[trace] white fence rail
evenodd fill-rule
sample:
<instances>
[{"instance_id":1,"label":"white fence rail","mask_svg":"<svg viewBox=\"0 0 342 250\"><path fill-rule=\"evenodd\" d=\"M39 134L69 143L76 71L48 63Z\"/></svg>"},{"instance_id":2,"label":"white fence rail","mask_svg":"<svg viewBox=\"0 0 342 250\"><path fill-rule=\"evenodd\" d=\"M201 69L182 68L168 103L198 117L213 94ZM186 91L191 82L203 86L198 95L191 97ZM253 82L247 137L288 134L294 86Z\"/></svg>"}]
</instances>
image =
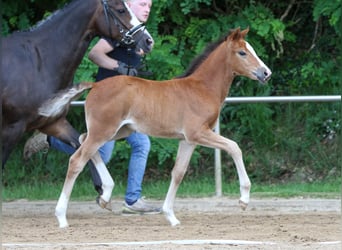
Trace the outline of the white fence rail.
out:
<instances>
[{"instance_id":1,"label":"white fence rail","mask_svg":"<svg viewBox=\"0 0 342 250\"><path fill-rule=\"evenodd\" d=\"M319 96L278 96L256 97L228 97L225 99L225 103L271 103L278 102L276 103L293 102L334 102L341 101L341 95L321 95ZM221 152L219 149L215 149L215 184L216 196L222 196L222 177ZM73 106L84 106L84 101L74 101L70 104ZM218 121L215 128L215 133L220 133L220 125Z\"/></svg>"},{"instance_id":2,"label":"white fence rail","mask_svg":"<svg viewBox=\"0 0 342 250\"><path fill-rule=\"evenodd\" d=\"M278 102L276 103L295 102L332 102L341 101L341 95L324 95L322 96L283 96L251 97L229 97L225 99L225 103L271 103ZM222 195L222 177L221 150L215 148L215 184L216 196L221 197ZM218 121L215 128L216 133L220 133L220 125Z\"/></svg>"},{"instance_id":3,"label":"white fence rail","mask_svg":"<svg viewBox=\"0 0 342 250\"><path fill-rule=\"evenodd\" d=\"M341 101L341 96L339 95L324 95L320 96L280 96L252 97L228 97L225 99L225 103L262 103L283 102L330 102ZM73 106L84 106L84 101L74 101L70 104Z\"/></svg>"}]
</instances>

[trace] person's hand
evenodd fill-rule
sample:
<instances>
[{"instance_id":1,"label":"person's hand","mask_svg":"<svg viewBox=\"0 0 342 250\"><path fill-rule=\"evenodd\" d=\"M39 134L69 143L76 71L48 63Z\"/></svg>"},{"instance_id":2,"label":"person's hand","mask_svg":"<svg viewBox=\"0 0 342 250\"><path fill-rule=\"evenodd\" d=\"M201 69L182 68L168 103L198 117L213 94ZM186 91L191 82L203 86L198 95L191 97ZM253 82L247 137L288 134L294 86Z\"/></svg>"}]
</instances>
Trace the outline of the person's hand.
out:
<instances>
[{"instance_id":1,"label":"person's hand","mask_svg":"<svg viewBox=\"0 0 342 250\"><path fill-rule=\"evenodd\" d=\"M137 70L133 67L130 67L126 64L124 62L118 61L118 67L113 69L118 72L118 73L122 75L137 76L138 74Z\"/></svg>"}]
</instances>

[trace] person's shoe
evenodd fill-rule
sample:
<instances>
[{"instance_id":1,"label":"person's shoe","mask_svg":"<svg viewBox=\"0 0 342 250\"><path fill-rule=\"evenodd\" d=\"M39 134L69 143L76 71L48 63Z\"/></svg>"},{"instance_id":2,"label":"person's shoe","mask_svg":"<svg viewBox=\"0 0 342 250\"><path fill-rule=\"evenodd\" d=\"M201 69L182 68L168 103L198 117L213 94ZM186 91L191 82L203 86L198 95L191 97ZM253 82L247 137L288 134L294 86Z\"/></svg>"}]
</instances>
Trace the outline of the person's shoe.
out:
<instances>
[{"instance_id":1,"label":"person's shoe","mask_svg":"<svg viewBox=\"0 0 342 250\"><path fill-rule=\"evenodd\" d=\"M159 207L157 207L147 203L143 198L139 198L134 204L130 205L128 205L125 201L124 204L122 213L125 215L140 214L138 215L150 214L148 215L155 214L160 214L162 211L163 210Z\"/></svg>"},{"instance_id":2,"label":"person's shoe","mask_svg":"<svg viewBox=\"0 0 342 250\"><path fill-rule=\"evenodd\" d=\"M28 139L26 143L25 144L23 154L24 159L27 160L34 154L40 151L47 152L49 148L49 144L47 140L47 135L42 133L38 132Z\"/></svg>"}]
</instances>

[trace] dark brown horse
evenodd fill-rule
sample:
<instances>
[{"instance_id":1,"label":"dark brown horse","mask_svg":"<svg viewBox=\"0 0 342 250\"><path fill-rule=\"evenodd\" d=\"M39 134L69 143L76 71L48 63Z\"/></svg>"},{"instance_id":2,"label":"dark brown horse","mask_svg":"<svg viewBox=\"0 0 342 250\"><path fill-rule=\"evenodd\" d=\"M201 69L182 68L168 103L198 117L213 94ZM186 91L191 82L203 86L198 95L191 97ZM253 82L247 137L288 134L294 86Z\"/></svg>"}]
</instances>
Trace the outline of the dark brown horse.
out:
<instances>
[{"instance_id":1,"label":"dark brown horse","mask_svg":"<svg viewBox=\"0 0 342 250\"><path fill-rule=\"evenodd\" d=\"M40 116L37 112L38 107L46 100L52 97L55 93L72 85L74 74L82 59L92 39L97 36L107 36L127 44L137 43L144 50L148 52L151 48L151 37L131 11L122 0L74 0L62 9L57 11L47 19L28 31L14 33L2 39L1 48L1 68L0 77L2 105L2 166L4 166L12 150L26 131L39 130L44 133L58 138L76 148L79 146L78 138L79 134L69 123L65 118L67 111L58 118L47 118ZM97 184L100 193L101 181L98 177L97 172L92 170L93 180L97 179Z\"/></svg>"},{"instance_id":2,"label":"dark brown horse","mask_svg":"<svg viewBox=\"0 0 342 250\"><path fill-rule=\"evenodd\" d=\"M236 166L240 184L240 206L245 209L249 201L251 184L245 169L240 148L235 142L217 134L213 130L218 118L223 102L228 93L234 77L240 75L265 83L271 76L271 71L259 58L249 43L244 40L248 30L236 29L230 34L208 48L205 52L182 77L160 82L125 76L119 76L106 79L97 83L83 83L60 95L60 97L46 103L40 108L40 113L47 117L58 115L68 103L69 98L87 89L91 88L86 100L85 108L86 114L87 134L81 138L83 142L81 146L70 158L68 171L62 191L56 207L56 214L60 227L68 226L66 215L67 206L72 189L77 177L88 160L92 159L96 165L103 183L103 193L99 199L104 205L110 201L112 191L114 183L107 169L96 150L108 140L124 138L133 131L137 131L153 136L179 139L180 141L175 164L172 173L171 183L163 206L163 210L169 222L174 226L180 223L174 214L173 207L177 190L187 169L192 153L197 145L218 148L227 152L233 159Z\"/></svg>"}]
</instances>

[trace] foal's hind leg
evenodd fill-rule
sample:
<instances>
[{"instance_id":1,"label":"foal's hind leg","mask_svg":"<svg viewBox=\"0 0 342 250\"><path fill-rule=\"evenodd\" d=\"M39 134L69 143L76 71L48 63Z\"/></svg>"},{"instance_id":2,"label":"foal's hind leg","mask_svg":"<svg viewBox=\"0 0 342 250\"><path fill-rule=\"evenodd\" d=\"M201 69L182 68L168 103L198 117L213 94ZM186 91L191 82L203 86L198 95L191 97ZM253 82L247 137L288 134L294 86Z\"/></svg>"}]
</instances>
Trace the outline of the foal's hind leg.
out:
<instances>
[{"instance_id":1,"label":"foal's hind leg","mask_svg":"<svg viewBox=\"0 0 342 250\"><path fill-rule=\"evenodd\" d=\"M66 212L69 199L75 182L78 176L91 156L96 165L96 167L100 169L100 177L102 178L103 186L103 194L101 195L101 199L108 203L110 199L112 190L114 186L114 183L100 156L96 151L101 146L91 143L86 140L80 147L71 157L69 161L69 165L67 175L64 184L63 189L57 204L55 214L58 220L59 224L61 228L69 226L66 217Z\"/></svg>"},{"instance_id":2,"label":"foal's hind leg","mask_svg":"<svg viewBox=\"0 0 342 250\"><path fill-rule=\"evenodd\" d=\"M241 196L239 202L241 209L245 210L249 202L250 194L251 183L248 176L243 162L242 153L237 143L224 137L219 135L208 129L207 131L202 131L201 135L196 141L198 144L209 147L216 148L226 151L232 157L237 169L239 179L240 187L240 192Z\"/></svg>"},{"instance_id":3,"label":"foal's hind leg","mask_svg":"<svg viewBox=\"0 0 342 250\"><path fill-rule=\"evenodd\" d=\"M86 160L82 160L82 146L70 157L69 162L69 164L66 178L64 183L63 188L58 201L57 204L55 211L55 216L56 216L59 223L59 227L61 228L68 227L68 221L67 223L66 213L69 200L75 181L79 174L83 169L85 164L86 164Z\"/></svg>"},{"instance_id":4,"label":"foal's hind leg","mask_svg":"<svg viewBox=\"0 0 342 250\"><path fill-rule=\"evenodd\" d=\"M178 188L186 172L192 154L196 146L197 145L191 145L184 141L180 141L176 160L175 165L172 171L172 177L171 181L166 198L163 205L163 211L167 219L173 227L181 223L176 217L173 210L174 204L175 199Z\"/></svg>"}]
</instances>

